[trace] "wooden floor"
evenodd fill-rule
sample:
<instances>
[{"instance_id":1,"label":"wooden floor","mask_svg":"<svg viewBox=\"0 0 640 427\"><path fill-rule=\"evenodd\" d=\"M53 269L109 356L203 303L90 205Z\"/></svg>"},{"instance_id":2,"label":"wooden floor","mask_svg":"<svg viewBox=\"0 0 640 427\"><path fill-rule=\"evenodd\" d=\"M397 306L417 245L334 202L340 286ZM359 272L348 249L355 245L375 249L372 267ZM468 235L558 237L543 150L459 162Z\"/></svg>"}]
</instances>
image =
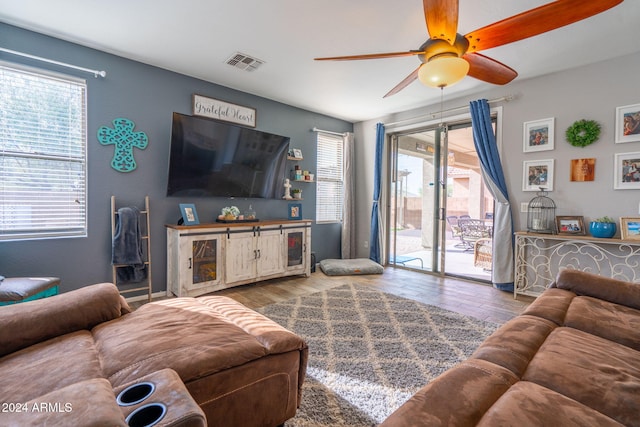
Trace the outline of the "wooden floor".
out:
<instances>
[{"instance_id":1,"label":"wooden floor","mask_svg":"<svg viewBox=\"0 0 640 427\"><path fill-rule=\"evenodd\" d=\"M386 267L382 275L341 276L327 276L318 269L310 278L296 277L274 280L236 287L216 292L211 295L224 295L230 297L251 308L255 308L339 286L346 283L355 283L372 287L386 292L485 320L501 324L519 314L534 298L520 295L516 301L511 293L498 290L489 285L453 278L442 278L401 268Z\"/></svg>"}]
</instances>

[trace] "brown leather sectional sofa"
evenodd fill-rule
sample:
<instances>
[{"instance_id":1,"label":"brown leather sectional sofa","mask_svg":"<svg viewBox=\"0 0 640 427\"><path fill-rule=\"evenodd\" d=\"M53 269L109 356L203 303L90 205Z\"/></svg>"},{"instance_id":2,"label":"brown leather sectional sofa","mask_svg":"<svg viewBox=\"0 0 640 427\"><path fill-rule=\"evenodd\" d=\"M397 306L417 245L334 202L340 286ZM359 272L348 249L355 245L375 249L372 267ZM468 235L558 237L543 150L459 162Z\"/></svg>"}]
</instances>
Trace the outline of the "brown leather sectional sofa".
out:
<instances>
[{"instance_id":1,"label":"brown leather sectional sofa","mask_svg":"<svg viewBox=\"0 0 640 427\"><path fill-rule=\"evenodd\" d=\"M449 370L427 385L384 421L383 427L415 426L640 426L640 285L607 278L573 270L563 270L556 281L519 316L506 323L487 339L468 360Z\"/></svg>"},{"instance_id":2,"label":"brown leather sectional sofa","mask_svg":"<svg viewBox=\"0 0 640 427\"><path fill-rule=\"evenodd\" d=\"M32 426L114 426L127 425L126 417L138 417L144 425L150 418L161 416L160 425L180 425L277 426L294 416L300 400L307 360L307 346L302 339L263 316L226 297L178 298L146 304L132 313L114 285L104 283L48 298L0 308L0 425Z\"/></svg>"}]
</instances>

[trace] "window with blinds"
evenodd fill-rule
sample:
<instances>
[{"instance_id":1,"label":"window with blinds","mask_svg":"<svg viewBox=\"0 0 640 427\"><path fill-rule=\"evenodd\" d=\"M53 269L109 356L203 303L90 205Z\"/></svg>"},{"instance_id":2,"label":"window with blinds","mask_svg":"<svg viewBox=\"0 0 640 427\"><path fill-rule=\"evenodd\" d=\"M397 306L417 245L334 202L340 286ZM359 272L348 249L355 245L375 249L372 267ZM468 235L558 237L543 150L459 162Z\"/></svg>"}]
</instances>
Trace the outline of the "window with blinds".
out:
<instances>
[{"instance_id":1,"label":"window with blinds","mask_svg":"<svg viewBox=\"0 0 640 427\"><path fill-rule=\"evenodd\" d=\"M84 80L57 76L0 64L0 240L11 240L62 237L87 236L86 202L86 84Z\"/></svg>"},{"instance_id":2,"label":"window with blinds","mask_svg":"<svg viewBox=\"0 0 640 427\"><path fill-rule=\"evenodd\" d=\"M317 135L317 162L316 179L317 183L316 194L316 223L329 222L338 222L342 221L343 209L344 185L343 142L342 137L319 132Z\"/></svg>"}]
</instances>

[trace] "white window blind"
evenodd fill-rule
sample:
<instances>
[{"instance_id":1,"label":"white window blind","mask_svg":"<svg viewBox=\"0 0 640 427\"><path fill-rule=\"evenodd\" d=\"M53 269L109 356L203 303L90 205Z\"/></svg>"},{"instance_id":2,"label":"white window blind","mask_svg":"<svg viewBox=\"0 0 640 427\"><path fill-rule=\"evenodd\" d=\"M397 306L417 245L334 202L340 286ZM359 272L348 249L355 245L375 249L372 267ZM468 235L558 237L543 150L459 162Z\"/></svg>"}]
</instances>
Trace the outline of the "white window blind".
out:
<instances>
[{"instance_id":1,"label":"white window blind","mask_svg":"<svg viewBox=\"0 0 640 427\"><path fill-rule=\"evenodd\" d=\"M316 222L338 222L342 220L343 210L344 184L343 143L342 137L319 132L317 135L317 165L316 178L317 182L316 197Z\"/></svg>"},{"instance_id":2,"label":"white window blind","mask_svg":"<svg viewBox=\"0 0 640 427\"><path fill-rule=\"evenodd\" d=\"M61 77L0 65L0 240L10 240L57 237L86 236L86 83L82 80Z\"/></svg>"}]
</instances>

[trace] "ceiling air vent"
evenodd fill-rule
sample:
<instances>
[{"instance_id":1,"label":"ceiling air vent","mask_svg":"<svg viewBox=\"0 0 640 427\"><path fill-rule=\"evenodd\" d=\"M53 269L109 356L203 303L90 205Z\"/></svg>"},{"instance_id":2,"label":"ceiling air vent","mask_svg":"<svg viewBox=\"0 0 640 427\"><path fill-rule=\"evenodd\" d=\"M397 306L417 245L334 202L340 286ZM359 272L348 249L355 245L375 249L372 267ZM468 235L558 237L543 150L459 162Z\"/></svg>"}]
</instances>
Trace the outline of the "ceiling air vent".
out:
<instances>
[{"instance_id":1,"label":"ceiling air vent","mask_svg":"<svg viewBox=\"0 0 640 427\"><path fill-rule=\"evenodd\" d=\"M237 52L225 61L226 63L232 66L249 72L254 71L264 63L264 61L258 59L242 53Z\"/></svg>"}]
</instances>

